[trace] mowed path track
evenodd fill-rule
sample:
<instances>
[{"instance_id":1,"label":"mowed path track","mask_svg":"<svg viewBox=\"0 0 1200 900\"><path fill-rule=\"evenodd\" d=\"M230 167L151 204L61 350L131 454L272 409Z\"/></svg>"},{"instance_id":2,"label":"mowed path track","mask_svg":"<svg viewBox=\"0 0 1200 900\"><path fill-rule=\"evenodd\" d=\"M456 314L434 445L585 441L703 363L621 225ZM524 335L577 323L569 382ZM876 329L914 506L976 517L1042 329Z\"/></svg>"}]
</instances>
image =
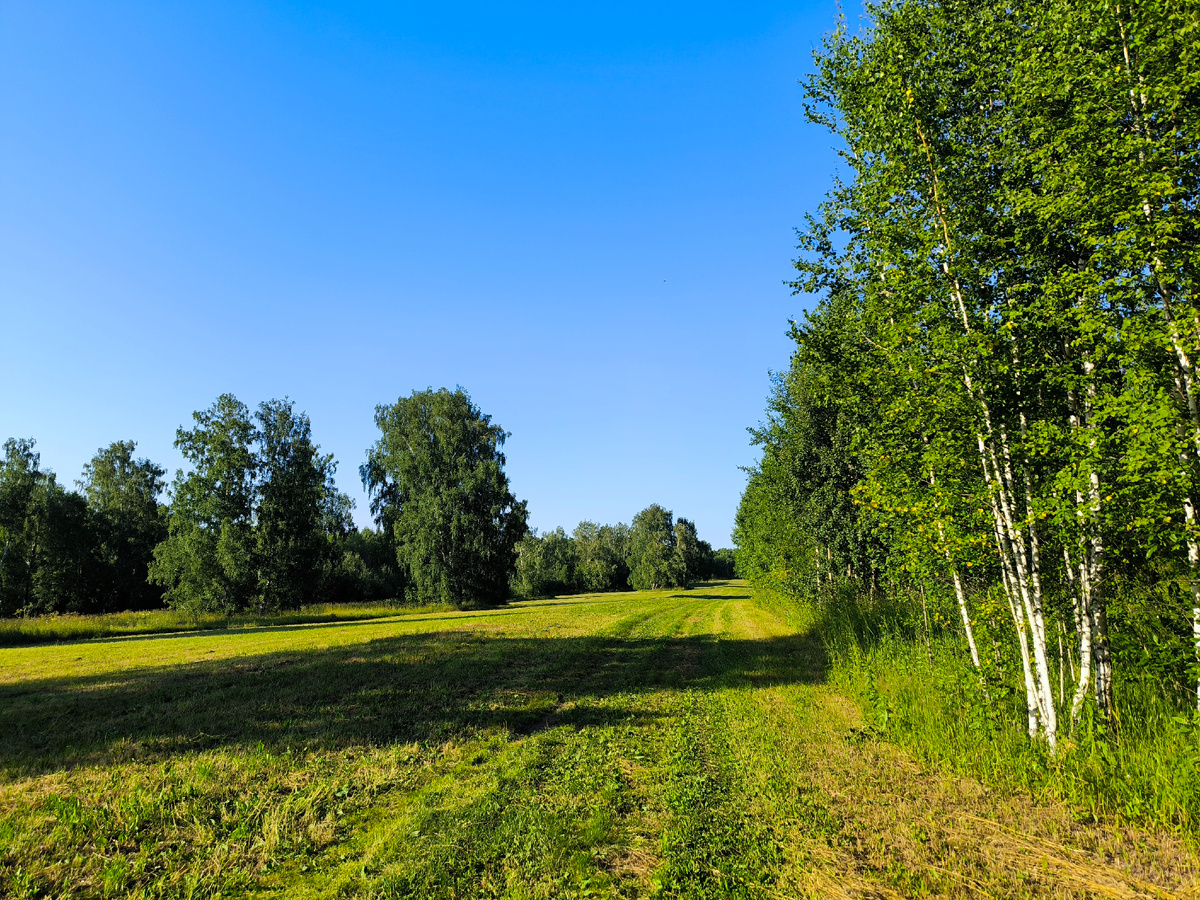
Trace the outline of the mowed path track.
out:
<instances>
[{"instance_id":1,"label":"mowed path track","mask_svg":"<svg viewBox=\"0 0 1200 900\"><path fill-rule=\"evenodd\" d=\"M759 601L745 585L730 583L682 591L558 598L481 612L430 614L349 623L140 638L0 650L0 895L104 897L749 897L1044 896L1195 897L1196 858L1174 838L1079 822L1067 809L997 793L918 763L893 746L863 737L854 706L829 686L820 642L790 617Z\"/></svg>"}]
</instances>

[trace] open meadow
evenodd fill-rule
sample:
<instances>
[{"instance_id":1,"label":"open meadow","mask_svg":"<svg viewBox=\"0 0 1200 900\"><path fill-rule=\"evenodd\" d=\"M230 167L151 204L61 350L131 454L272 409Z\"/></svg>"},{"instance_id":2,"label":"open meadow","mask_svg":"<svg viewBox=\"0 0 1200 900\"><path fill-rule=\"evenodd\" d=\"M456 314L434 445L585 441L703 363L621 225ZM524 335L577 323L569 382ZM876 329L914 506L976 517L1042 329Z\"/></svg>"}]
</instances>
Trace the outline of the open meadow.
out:
<instances>
[{"instance_id":1,"label":"open meadow","mask_svg":"<svg viewBox=\"0 0 1200 900\"><path fill-rule=\"evenodd\" d=\"M641 897L722 898L951 896L1148 897L1194 896L1198 882L1195 852L1175 837L1091 821L1050 800L1011 796L921 763L862 727L857 706L829 686L822 644L800 613L778 609L737 581L682 590L561 597L481 611L418 611L384 618L125 637L0 649L0 895L16 897Z\"/></svg>"}]
</instances>

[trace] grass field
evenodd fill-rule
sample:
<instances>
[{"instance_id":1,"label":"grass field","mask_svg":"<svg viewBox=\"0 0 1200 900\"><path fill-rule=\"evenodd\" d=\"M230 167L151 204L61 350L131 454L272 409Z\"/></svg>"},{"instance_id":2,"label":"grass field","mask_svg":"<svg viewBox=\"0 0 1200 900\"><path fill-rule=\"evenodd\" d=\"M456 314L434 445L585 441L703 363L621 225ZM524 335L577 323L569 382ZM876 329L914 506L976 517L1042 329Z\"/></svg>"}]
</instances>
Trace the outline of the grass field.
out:
<instances>
[{"instance_id":1,"label":"grass field","mask_svg":"<svg viewBox=\"0 0 1200 900\"><path fill-rule=\"evenodd\" d=\"M296 624L333 623L449 610L449 606L430 609L373 602L356 604L316 604L294 612L258 615L252 614L229 615L212 613L198 615L171 609L161 609L97 615L64 614L26 618L0 619L0 647L51 643L102 638L171 633L183 631L223 630Z\"/></svg>"},{"instance_id":2,"label":"grass field","mask_svg":"<svg viewBox=\"0 0 1200 900\"><path fill-rule=\"evenodd\" d=\"M857 707L829 686L822 646L799 614L772 608L734 581L686 591L566 597L476 612L428 612L374 619L86 641L0 649L0 895L18 897L637 897L724 898L948 896L1149 897L1196 896L1196 854L1175 838L1088 820L1051 801L1001 793L922 764L861 728Z\"/></svg>"}]
</instances>

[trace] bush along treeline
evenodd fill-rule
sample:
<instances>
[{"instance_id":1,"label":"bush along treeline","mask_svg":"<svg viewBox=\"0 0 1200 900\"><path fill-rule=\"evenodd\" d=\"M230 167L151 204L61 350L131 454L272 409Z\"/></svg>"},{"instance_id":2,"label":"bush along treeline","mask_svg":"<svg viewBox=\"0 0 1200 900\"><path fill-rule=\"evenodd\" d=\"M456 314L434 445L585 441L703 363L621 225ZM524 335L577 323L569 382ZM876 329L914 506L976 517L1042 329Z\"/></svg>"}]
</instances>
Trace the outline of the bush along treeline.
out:
<instances>
[{"instance_id":1,"label":"bush along treeline","mask_svg":"<svg viewBox=\"0 0 1200 900\"><path fill-rule=\"evenodd\" d=\"M1037 780L1054 770L1058 785L1119 813L1195 827L1200 810L1195 721L1186 714L1200 701L1200 422L1198 265L1200 261L1200 5L1193 1L1127 5L1091 0L1032 2L908 0L870 5L870 27L858 37L840 30L828 38L807 87L810 118L829 127L840 141L846 171L802 233L795 290L820 296L820 306L791 332L797 346L789 370L775 379L765 423L753 432L763 456L751 473L737 518L738 567L746 577L794 596L817 598L840 659L864 661L893 638L916 652L877 666L865 691L893 724L904 715L929 745ZM924 658L962 667L960 678L931 677ZM908 678L888 699L880 685ZM945 705L928 700L937 684Z\"/></svg>"},{"instance_id":2,"label":"bush along treeline","mask_svg":"<svg viewBox=\"0 0 1200 900\"><path fill-rule=\"evenodd\" d=\"M517 545L518 555L512 591L527 598L560 594L687 587L694 583L734 576L734 552L730 549L714 550L708 542L698 539L694 523L685 518L673 519L673 513L654 503L634 516L631 524L601 525L588 521L581 522L569 536L562 527L542 535L531 532Z\"/></svg>"}]
</instances>

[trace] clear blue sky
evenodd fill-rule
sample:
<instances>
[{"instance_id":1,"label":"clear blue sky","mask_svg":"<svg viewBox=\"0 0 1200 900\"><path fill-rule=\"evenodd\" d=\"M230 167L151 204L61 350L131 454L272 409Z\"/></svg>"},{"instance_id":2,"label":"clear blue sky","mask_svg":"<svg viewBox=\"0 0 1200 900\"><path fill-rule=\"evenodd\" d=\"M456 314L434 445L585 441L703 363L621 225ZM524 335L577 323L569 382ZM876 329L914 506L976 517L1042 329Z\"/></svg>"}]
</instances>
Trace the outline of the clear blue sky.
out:
<instances>
[{"instance_id":1,"label":"clear blue sky","mask_svg":"<svg viewBox=\"0 0 1200 900\"><path fill-rule=\"evenodd\" d=\"M788 291L795 228L828 188L835 161L829 136L803 121L800 79L837 12L831 2L516 4L0 2L0 436L36 437L43 462L70 484L99 446L124 438L173 471L182 462L172 445L176 428L228 390L250 405L287 394L312 417L315 438L340 461L338 484L358 501L357 521L370 522L356 469L374 438L373 408L418 388L461 385L509 432L508 469L516 495L528 500L534 527L624 521L652 501L694 519L703 538L725 547L752 451L744 428L760 419L770 371L788 363L787 320L810 302Z\"/></svg>"}]
</instances>

